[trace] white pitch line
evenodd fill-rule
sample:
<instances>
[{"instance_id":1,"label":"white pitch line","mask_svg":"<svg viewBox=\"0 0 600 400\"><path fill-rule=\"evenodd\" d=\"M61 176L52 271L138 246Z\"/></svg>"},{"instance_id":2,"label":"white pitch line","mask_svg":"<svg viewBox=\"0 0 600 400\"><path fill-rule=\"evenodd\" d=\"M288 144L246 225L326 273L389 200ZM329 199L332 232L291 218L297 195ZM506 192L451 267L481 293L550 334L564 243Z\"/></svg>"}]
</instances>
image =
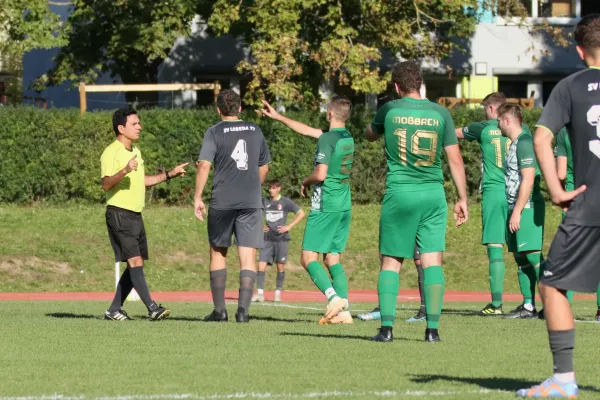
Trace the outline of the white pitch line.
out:
<instances>
[{"instance_id":1,"label":"white pitch line","mask_svg":"<svg viewBox=\"0 0 600 400\"><path fill-rule=\"evenodd\" d=\"M0 397L0 400L216 400L239 399L300 399L323 398L375 397L381 398L392 397L442 397L460 395L480 395L496 393L508 393L510 392L500 390L478 389L480 390L460 391L444 391L440 390L436 391L413 390L401 391L367 391L363 392L343 391L312 392L296 393L242 392L223 394L204 395L200 394L167 394L100 396L87 396L83 395L71 396L56 394L52 395L32 396Z\"/></svg>"}]
</instances>

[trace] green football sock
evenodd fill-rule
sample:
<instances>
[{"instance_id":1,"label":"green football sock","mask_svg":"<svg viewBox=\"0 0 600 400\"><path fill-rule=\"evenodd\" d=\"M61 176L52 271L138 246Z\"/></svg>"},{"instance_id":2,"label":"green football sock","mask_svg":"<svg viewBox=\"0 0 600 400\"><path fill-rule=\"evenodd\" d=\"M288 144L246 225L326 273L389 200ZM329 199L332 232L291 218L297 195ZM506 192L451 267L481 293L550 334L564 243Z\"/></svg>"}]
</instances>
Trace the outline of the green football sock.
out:
<instances>
[{"instance_id":1,"label":"green football sock","mask_svg":"<svg viewBox=\"0 0 600 400\"><path fill-rule=\"evenodd\" d=\"M424 282L425 300L426 314L427 328L432 329L437 329L439 325L439 320L441 316L445 286L444 276L443 271L441 266L432 266L424 269Z\"/></svg>"},{"instance_id":2,"label":"green football sock","mask_svg":"<svg viewBox=\"0 0 600 400\"><path fill-rule=\"evenodd\" d=\"M531 277L535 275L535 271L528 262L526 258L521 256L517 253L513 256L515 256L515 260L518 266L518 278L520 290L524 300L524 304L533 304L533 299L531 289Z\"/></svg>"},{"instance_id":3,"label":"green football sock","mask_svg":"<svg viewBox=\"0 0 600 400\"><path fill-rule=\"evenodd\" d=\"M568 300L570 305L572 305L573 301L574 293L574 291L569 290L567 291L566 292L566 296Z\"/></svg>"},{"instance_id":4,"label":"green football sock","mask_svg":"<svg viewBox=\"0 0 600 400\"><path fill-rule=\"evenodd\" d=\"M597 289L597 306L600 311L600 284Z\"/></svg>"},{"instance_id":5,"label":"green football sock","mask_svg":"<svg viewBox=\"0 0 600 400\"><path fill-rule=\"evenodd\" d=\"M400 281L399 274L393 271L382 270L379 275L378 283L377 290L378 288L379 305L381 316L381 327L392 327L395 319L397 298L399 290L399 283Z\"/></svg>"},{"instance_id":6,"label":"green football sock","mask_svg":"<svg viewBox=\"0 0 600 400\"><path fill-rule=\"evenodd\" d=\"M489 262L489 274L490 288L492 299L492 304L494 307L498 307L502 305L503 286L505 277L505 264L503 256L503 249L499 247L488 246L487 250Z\"/></svg>"},{"instance_id":7,"label":"green football sock","mask_svg":"<svg viewBox=\"0 0 600 400\"><path fill-rule=\"evenodd\" d=\"M342 298L348 299L348 284L344 269L340 263L339 263L329 267L329 272L331 276L332 280L332 285L337 294Z\"/></svg>"},{"instance_id":8,"label":"green football sock","mask_svg":"<svg viewBox=\"0 0 600 400\"><path fill-rule=\"evenodd\" d=\"M315 284L322 293L330 300L337 295L326 273L319 262L313 260L307 267L307 271Z\"/></svg>"}]
</instances>

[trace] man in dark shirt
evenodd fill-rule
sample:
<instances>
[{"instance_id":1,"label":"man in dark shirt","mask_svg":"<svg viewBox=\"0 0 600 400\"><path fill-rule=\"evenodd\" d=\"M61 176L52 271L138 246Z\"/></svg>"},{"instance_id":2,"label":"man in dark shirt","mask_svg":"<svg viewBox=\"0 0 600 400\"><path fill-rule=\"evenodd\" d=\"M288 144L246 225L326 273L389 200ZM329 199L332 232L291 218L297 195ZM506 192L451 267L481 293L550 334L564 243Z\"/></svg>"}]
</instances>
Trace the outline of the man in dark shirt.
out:
<instances>
[{"instance_id":1,"label":"man in dark shirt","mask_svg":"<svg viewBox=\"0 0 600 400\"><path fill-rule=\"evenodd\" d=\"M212 193L207 224L210 247L210 282L215 310L204 319L208 321L227 321L228 317L225 305L226 263L227 250L232 244L232 235L235 235L240 263L240 283L238 307L236 318L236 322L249 322L248 311L256 278L256 249L263 247L263 207L261 186L267 175L271 158L263 133L257 125L240 120L238 116L241 111L241 99L233 90L225 90L217 97L217 109L222 121L209 129L205 133L198 163L195 193L195 216L203 221L206 210L202 195L212 165L214 164L214 172L212 182Z\"/></svg>"},{"instance_id":2,"label":"man in dark shirt","mask_svg":"<svg viewBox=\"0 0 600 400\"><path fill-rule=\"evenodd\" d=\"M301 221L305 215L304 211L290 199L281 195L281 182L278 180L272 180L269 185L269 191L270 197L263 200L266 222L264 229L265 233L264 238L265 242L263 247L260 252L259 258L257 278L257 283L258 291L251 301L260 302L264 302L264 288L266 269L268 263L270 265L277 264L277 270L276 289L274 299L275 303L281 301L281 292L283 288L285 276L285 265L288 260L288 246L290 239L289 231ZM290 224L286 224L289 211L297 215Z\"/></svg>"},{"instance_id":3,"label":"man in dark shirt","mask_svg":"<svg viewBox=\"0 0 600 400\"><path fill-rule=\"evenodd\" d=\"M600 207L600 178L598 174L600 167L600 15L588 15L577 24L574 35L579 55L589 68L569 76L558 83L552 92L537 126L534 137L535 151L553 203L568 210L551 245L547 260L543 267L539 285L554 363L554 376L531 388L519 390L516 395L527 398L548 397L577 398L578 393L573 364L573 354L575 338L574 319L566 294L567 290L591 293L595 292L600 281ZM562 127L566 127L573 151L575 190L568 192L562 186L556 171L551 139Z\"/></svg>"}]
</instances>

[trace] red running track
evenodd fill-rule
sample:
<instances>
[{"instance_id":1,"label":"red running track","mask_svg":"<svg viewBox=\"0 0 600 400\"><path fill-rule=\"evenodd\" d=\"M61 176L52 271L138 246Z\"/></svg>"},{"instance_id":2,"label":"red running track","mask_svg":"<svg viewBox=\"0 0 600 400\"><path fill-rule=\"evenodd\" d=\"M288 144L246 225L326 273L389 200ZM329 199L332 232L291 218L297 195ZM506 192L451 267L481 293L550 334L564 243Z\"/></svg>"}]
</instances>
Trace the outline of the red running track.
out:
<instances>
[{"instance_id":1,"label":"red running track","mask_svg":"<svg viewBox=\"0 0 600 400\"><path fill-rule=\"evenodd\" d=\"M0 296L0 301L112 301L114 292L44 292L40 293L34 292L30 293L2 292ZM185 292L152 292L153 299L162 302L212 302L211 292ZM445 291L444 302L490 302L490 294L484 292ZM282 302L321 302L326 300L320 291L291 291L282 292ZM361 290L349 292L349 300L353 302L361 302L374 303L378 302L377 292L372 290ZM418 302L420 297L417 289L402 290L397 299L402 302ZM504 294L504 301L520 302L523 297L519 294ZM238 291L226 291L227 300L236 300L238 296ZM267 301L273 300L274 292L265 292L265 297ZM584 295L575 298L584 299L594 299L596 296Z\"/></svg>"}]
</instances>

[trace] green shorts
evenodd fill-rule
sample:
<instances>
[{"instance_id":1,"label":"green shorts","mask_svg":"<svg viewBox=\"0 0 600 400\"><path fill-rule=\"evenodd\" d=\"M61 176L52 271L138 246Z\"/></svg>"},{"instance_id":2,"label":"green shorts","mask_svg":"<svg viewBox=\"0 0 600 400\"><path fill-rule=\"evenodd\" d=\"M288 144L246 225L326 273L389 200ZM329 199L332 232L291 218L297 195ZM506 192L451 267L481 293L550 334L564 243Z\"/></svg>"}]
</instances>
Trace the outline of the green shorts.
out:
<instances>
[{"instance_id":1,"label":"green shorts","mask_svg":"<svg viewBox=\"0 0 600 400\"><path fill-rule=\"evenodd\" d=\"M379 237L379 247L381 255L404 258L413 258L415 243L421 253L441 252L445 250L445 238L448 214L448 208L443 187L438 185L424 190L408 192L404 191L386 191L381 209Z\"/></svg>"},{"instance_id":2,"label":"green shorts","mask_svg":"<svg viewBox=\"0 0 600 400\"><path fill-rule=\"evenodd\" d=\"M514 233L511 233L507 223L506 233L507 235L506 242L508 246L508 251L514 253L528 251L541 251L543 246L544 223L545 215L545 204L542 202L530 202L530 208L524 208L521 214L520 229ZM509 210L508 222L513 211Z\"/></svg>"},{"instance_id":3,"label":"green shorts","mask_svg":"<svg viewBox=\"0 0 600 400\"><path fill-rule=\"evenodd\" d=\"M351 220L351 210L339 212L323 212L311 210L307 220L302 246L303 250L326 254L329 253L342 253L345 249L348 240Z\"/></svg>"},{"instance_id":4,"label":"green shorts","mask_svg":"<svg viewBox=\"0 0 600 400\"><path fill-rule=\"evenodd\" d=\"M486 191L484 190L481 204L482 224L482 245L493 244L504 244L506 239L506 233L508 209L508 203L506 197L505 191Z\"/></svg>"}]
</instances>

